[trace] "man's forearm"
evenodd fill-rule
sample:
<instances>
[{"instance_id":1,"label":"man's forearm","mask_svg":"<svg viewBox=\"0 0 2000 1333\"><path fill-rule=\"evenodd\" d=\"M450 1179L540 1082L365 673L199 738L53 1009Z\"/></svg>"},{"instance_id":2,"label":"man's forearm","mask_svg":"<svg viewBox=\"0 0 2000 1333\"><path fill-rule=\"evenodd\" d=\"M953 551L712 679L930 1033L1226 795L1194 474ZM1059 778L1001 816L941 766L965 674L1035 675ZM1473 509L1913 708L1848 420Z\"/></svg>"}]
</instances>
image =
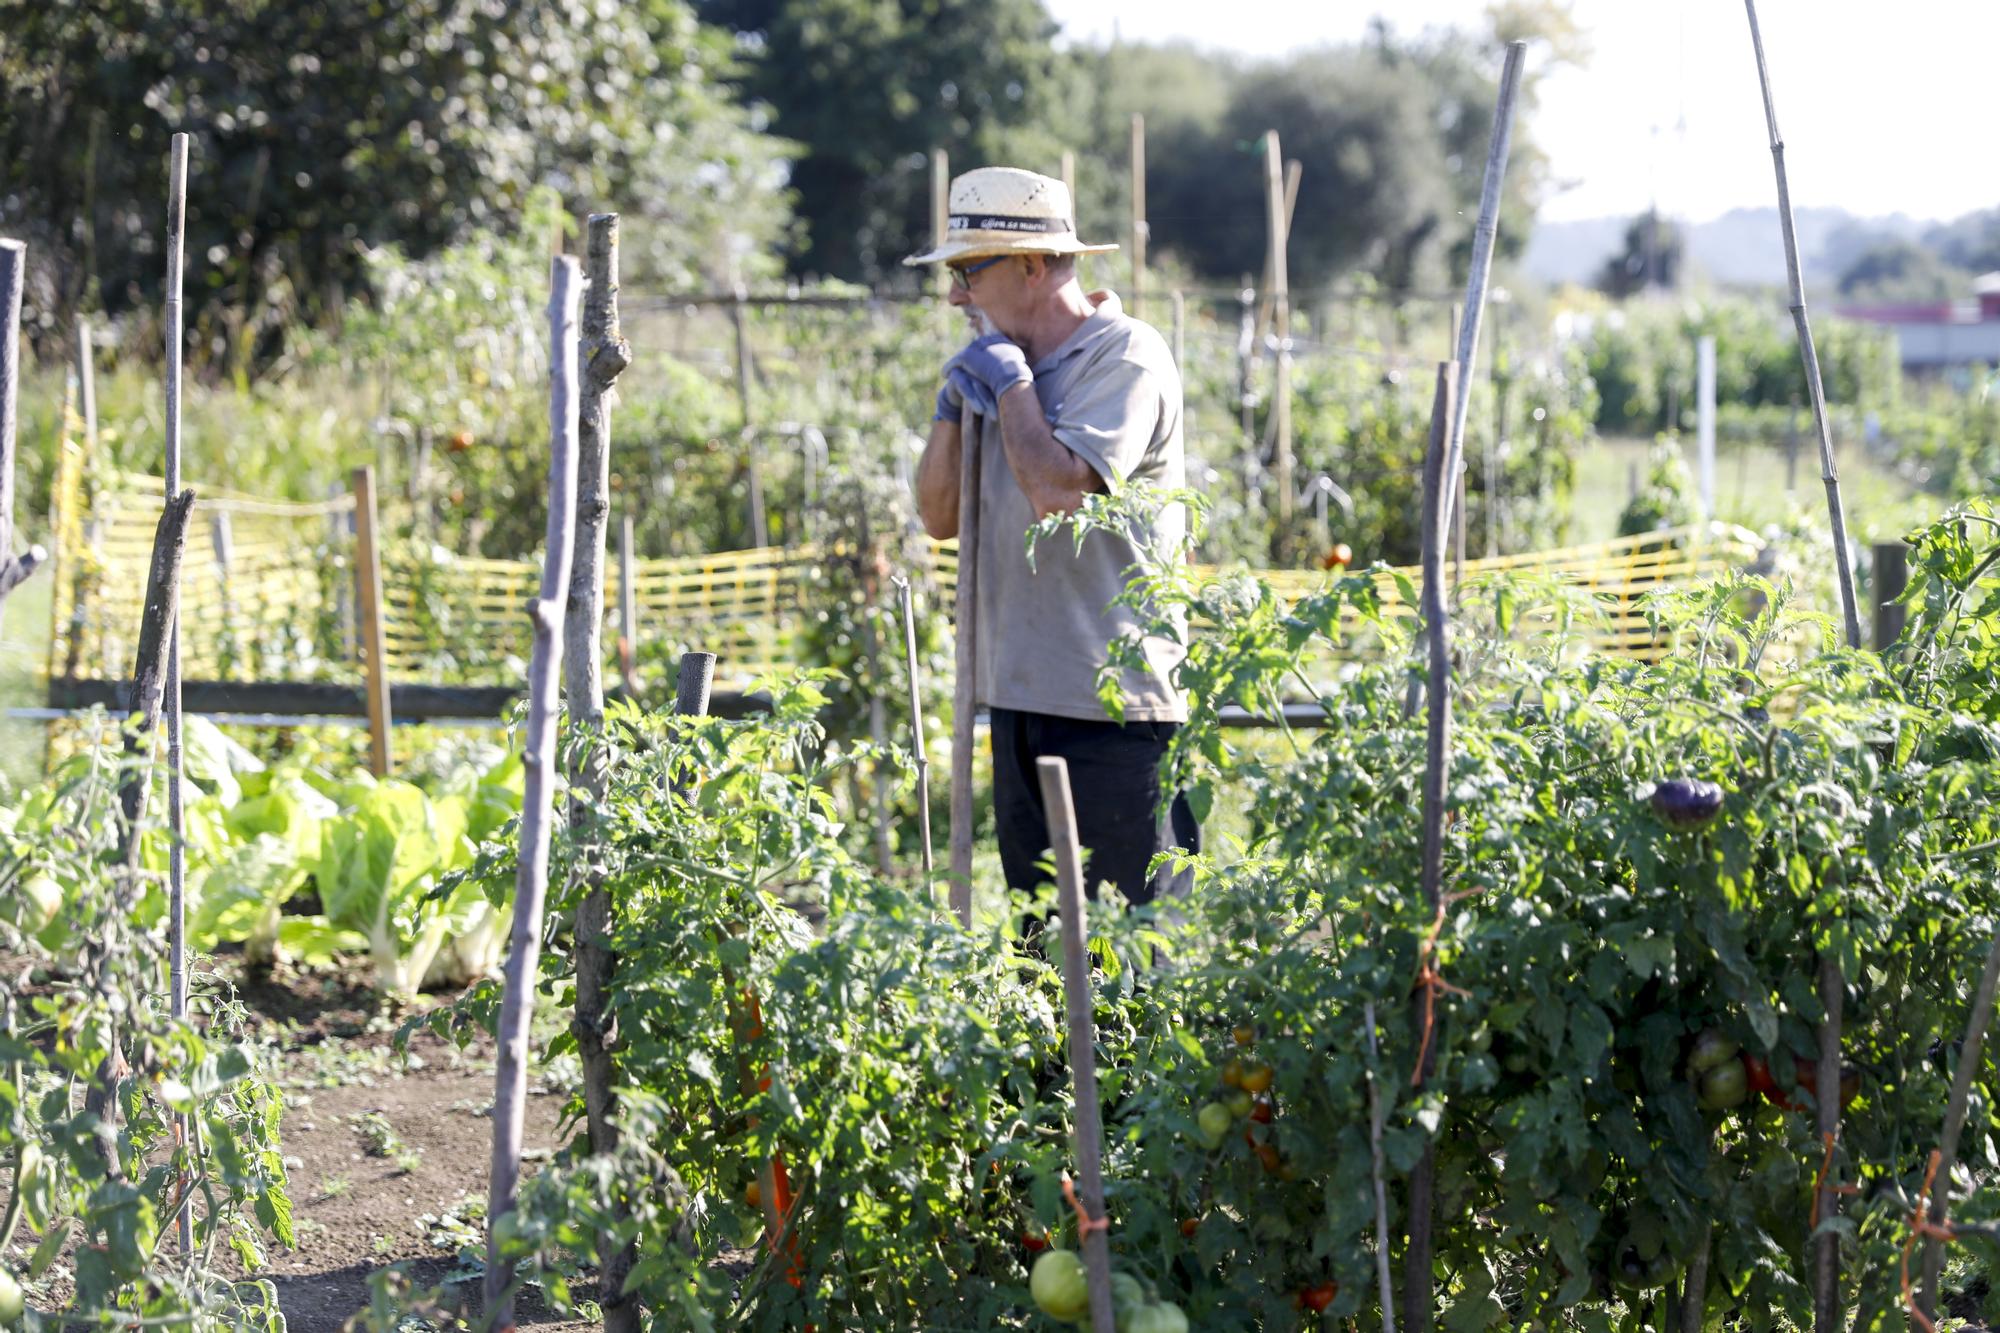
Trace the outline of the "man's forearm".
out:
<instances>
[{"instance_id":1,"label":"man's forearm","mask_svg":"<svg viewBox=\"0 0 2000 1333\"><path fill-rule=\"evenodd\" d=\"M1001 431L1006 458L1019 487L1031 503L1038 518L1070 513L1080 506L1084 495L1103 489L1101 479L1090 464L1055 438L1032 384L1022 384L1008 390L1000 399Z\"/></svg>"},{"instance_id":2,"label":"man's forearm","mask_svg":"<svg viewBox=\"0 0 2000 1333\"><path fill-rule=\"evenodd\" d=\"M962 434L959 422L935 420L918 466L916 482L916 498L919 515L929 536L940 541L953 539L958 533Z\"/></svg>"}]
</instances>

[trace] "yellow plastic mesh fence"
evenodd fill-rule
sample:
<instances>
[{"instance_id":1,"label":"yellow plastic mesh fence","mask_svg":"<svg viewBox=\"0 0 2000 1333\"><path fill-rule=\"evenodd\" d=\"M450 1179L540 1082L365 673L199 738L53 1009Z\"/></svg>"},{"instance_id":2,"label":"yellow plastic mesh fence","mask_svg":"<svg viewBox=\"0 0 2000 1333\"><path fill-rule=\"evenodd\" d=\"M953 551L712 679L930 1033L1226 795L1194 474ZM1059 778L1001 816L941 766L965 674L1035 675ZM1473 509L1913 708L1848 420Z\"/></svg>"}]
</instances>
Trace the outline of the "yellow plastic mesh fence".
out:
<instances>
[{"instance_id":1,"label":"yellow plastic mesh fence","mask_svg":"<svg viewBox=\"0 0 2000 1333\"><path fill-rule=\"evenodd\" d=\"M200 497L183 572L182 668L189 679L359 680L353 625L351 495L306 504L278 503L197 486ZM718 684L736 687L795 661L795 634L804 614L802 574L824 554L814 546L793 546L634 562L634 580L641 651L663 661L692 648L718 655ZM525 607L540 578L536 560L467 559L404 540L383 551L385 636L391 679L440 683L502 683L519 677L531 641ZM151 543L162 504L158 480L119 475L88 496L81 463L66 450L57 489L61 551L51 672L114 679L128 673ZM1461 577L1468 588L1499 572L1529 575L1583 606L1574 633L1599 650L1652 660L1667 650L1644 613L1647 594L1744 566L1756 558L1763 545L1748 529L1705 524L1579 546L1466 562ZM1319 571L1255 571L1288 603L1323 586L1330 576ZM957 576L955 546L929 545L930 575L947 588ZM607 645L615 643L621 574L616 557L607 561ZM1393 613L1414 615L1390 573L1378 585ZM410 530L392 510L382 525L387 532Z\"/></svg>"}]
</instances>

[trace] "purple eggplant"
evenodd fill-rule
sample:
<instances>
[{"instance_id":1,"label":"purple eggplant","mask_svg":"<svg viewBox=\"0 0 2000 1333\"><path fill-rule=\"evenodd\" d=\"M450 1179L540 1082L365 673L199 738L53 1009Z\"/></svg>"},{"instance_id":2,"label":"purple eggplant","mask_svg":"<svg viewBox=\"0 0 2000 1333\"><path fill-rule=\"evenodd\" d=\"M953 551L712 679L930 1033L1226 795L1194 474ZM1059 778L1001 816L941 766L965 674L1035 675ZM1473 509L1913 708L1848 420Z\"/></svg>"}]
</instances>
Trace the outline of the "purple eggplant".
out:
<instances>
[{"instance_id":1,"label":"purple eggplant","mask_svg":"<svg viewBox=\"0 0 2000 1333\"><path fill-rule=\"evenodd\" d=\"M1698 828L1710 822L1720 811L1723 803L1723 790L1715 783L1686 779L1666 779L1657 784L1650 798L1651 808L1670 826L1682 829Z\"/></svg>"}]
</instances>

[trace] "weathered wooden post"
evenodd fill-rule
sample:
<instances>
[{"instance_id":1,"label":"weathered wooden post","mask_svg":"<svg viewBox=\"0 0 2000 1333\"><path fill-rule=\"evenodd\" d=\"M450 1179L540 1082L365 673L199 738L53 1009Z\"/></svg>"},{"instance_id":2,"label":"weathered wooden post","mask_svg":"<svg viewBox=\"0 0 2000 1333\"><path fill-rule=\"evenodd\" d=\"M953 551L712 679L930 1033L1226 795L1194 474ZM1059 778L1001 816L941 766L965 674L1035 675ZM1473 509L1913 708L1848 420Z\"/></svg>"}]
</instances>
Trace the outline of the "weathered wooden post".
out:
<instances>
[{"instance_id":1,"label":"weathered wooden post","mask_svg":"<svg viewBox=\"0 0 2000 1333\"><path fill-rule=\"evenodd\" d=\"M1115 1333L1101 1163L1102 1145L1101 1117L1094 1063L1095 1051L1082 859L1065 759L1045 756L1036 762L1057 873L1063 980L1075 1109L1074 1135L1079 1177L1081 1246L1088 1279L1092 1333Z\"/></svg>"},{"instance_id":2,"label":"weathered wooden post","mask_svg":"<svg viewBox=\"0 0 2000 1333\"><path fill-rule=\"evenodd\" d=\"M1908 586L1908 548L1901 542L1877 543L1873 548L1873 646L1878 652L1885 651L1901 637L1906 621L1906 610L1898 600Z\"/></svg>"},{"instance_id":3,"label":"weathered wooden post","mask_svg":"<svg viewBox=\"0 0 2000 1333\"><path fill-rule=\"evenodd\" d=\"M384 593L378 531L378 516L373 468L367 464L353 469L351 482L355 503L355 580L360 623L359 628L364 674L364 691L370 740L370 770L378 778L387 777L394 769L390 730L392 720L384 622Z\"/></svg>"},{"instance_id":4,"label":"weathered wooden post","mask_svg":"<svg viewBox=\"0 0 2000 1333\"><path fill-rule=\"evenodd\" d=\"M1288 246L1289 234L1295 215L1299 187L1302 176L1302 163L1297 159L1290 159L1285 163L1283 218L1283 230ZM1263 278L1264 297L1259 301L1257 337L1260 342L1274 327L1272 294L1275 290L1275 275L1271 267L1276 256L1267 250L1267 260Z\"/></svg>"},{"instance_id":5,"label":"weathered wooden post","mask_svg":"<svg viewBox=\"0 0 2000 1333\"><path fill-rule=\"evenodd\" d=\"M21 311L25 277L26 245L18 241L0 238L0 603L47 558L42 546L34 546L22 557L13 554L13 524Z\"/></svg>"},{"instance_id":6,"label":"weathered wooden post","mask_svg":"<svg viewBox=\"0 0 2000 1333\"><path fill-rule=\"evenodd\" d=\"M1146 196L1146 153L1145 122L1142 114L1133 113L1131 117L1130 164L1131 180L1130 242L1131 248L1131 315L1139 317L1143 308L1147 242L1149 238Z\"/></svg>"},{"instance_id":7,"label":"weathered wooden post","mask_svg":"<svg viewBox=\"0 0 2000 1333\"><path fill-rule=\"evenodd\" d=\"M531 1020L536 987L553 820L554 765L566 589L572 564L577 484L580 266L575 258L559 256L552 261L550 315L550 418L551 440L546 541L540 593L527 607L533 631L524 740L525 789L520 820L515 909L498 1032L484 1297L488 1323L497 1330L513 1327L514 1260L500 1251L499 1224L515 1209L521 1156Z\"/></svg>"},{"instance_id":8,"label":"weathered wooden post","mask_svg":"<svg viewBox=\"0 0 2000 1333\"><path fill-rule=\"evenodd\" d=\"M600 737L604 716L602 635L610 468L610 409L617 378L630 363L630 349L620 332L618 304L618 214L590 214L586 242L587 280L578 357L581 380L578 403L575 528L564 620L563 677L572 729L586 744L572 749L570 820L579 839L594 845L598 803L606 790L607 763ZM590 878L576 910L576 988L574 1029L583 1075L588 1139L592 1155L608 1155L617 1149L616 1074L605 1014L618 962L608 943L612 914L611 901L595 857L586 855ZM636 1333L640 1326L638 1303L624 1293L625 1280L636 1260L636 1249L608 1228L598 1236L599 1298L607 1333ZM629 1213L621 1199L609 1204L614 1222Z\"/></svg>"},{"instance_id":9,"label":"weathered wooden post","mask_svg":"<svg viewBox=\"0 0 2000 1333\"><path fill-rule=\"evenodd\" d=\"M1429 446L1425 458L1421 539L1423 629L1428 649L1426 696L1427 750L1422 792L1422 853L1421 888L1429 914L1436 920L1443 912L1442 865L1446 797L1451 759L1449 635L1444 590L1445 507L1449 493L1448 436L1458 390L1457 365L1446 361L1438 366ZM1432 1245L1435 1145L1428 1138L1408 1184L1408 1233L1404 1270L1404 1325L1414 1333L1429 1329L1433 1282ZM1433 962L1426 953L1412 1020L1424 1038L1414 1081L1420 1087L1435 1063L1435 1043L1429 1039L1434 1024L1436 988L1430 979Z\"/></svg>"},{"instance_id":10,"label":"weathered wooden post","mask_svg":"<svg viewBox=\"0 0 2000 1333\"><path fill-rule=\"evenodd\" d=\"M1272 408L1278 527L1273 540L1273 557L1281 562L1289 558L1292 545L1291 523L1295 504L1290 409L1290 315L1288 289L1287 231L1285 222L1283 161L1277 130L1268 130L1265 139L1265 167L1268 246L1272 320L1275 336L1275 384Z\"/></svg>"},{"instance_id":11,"label":"weathered wooden post","mask_svg":"<svg viewBox=\"0 0 2000 1333\"><path fill-rule=\"evenodd\" d=\"M925 883L929 884L934 872L930 812L929 765L923 715L921 678L918 660L912 589L908 580L899 576L895 581L899 594L904 633L906 663L911 702L912 750L916 776L916 794L921 840L922 866Z\"/></svg>"}]
</instances>

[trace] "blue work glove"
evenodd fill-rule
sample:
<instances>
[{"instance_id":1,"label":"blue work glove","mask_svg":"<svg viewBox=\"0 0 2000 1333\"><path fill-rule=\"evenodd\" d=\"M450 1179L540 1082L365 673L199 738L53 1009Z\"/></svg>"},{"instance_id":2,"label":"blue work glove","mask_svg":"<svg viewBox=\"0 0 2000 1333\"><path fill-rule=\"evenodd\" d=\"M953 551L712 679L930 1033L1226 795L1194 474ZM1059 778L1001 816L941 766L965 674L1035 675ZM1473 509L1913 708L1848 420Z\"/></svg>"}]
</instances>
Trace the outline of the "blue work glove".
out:
<instances>
[{"instance_id":1,"label":"blue work glove","mask_svg":"<svg viewBox=\"0 0 2000 1333\"><path fill-rule=\"evenodd\" d=\"M963 399L961 391L950 379L947 379L938 391L933 421L961 422L963 411Z\"/></svg>"},{"instance_id":2,"label":"blue work glove","mask_svg":"<svg viewBox=\"0 0 2000 1333\"><path fill-rule=\"evenodd\" d=\"M952 364L947 371L947 389L962 399L962 404L985 416L998 419L997 396L985 383L978 379L962 365Z\"/></svg>"},{"instance_id":3,"label":"blue work glove","mask_svg":"<svg viewBox=\"0 0 2000 1333\"><path fill-rule=\"evenodd\" d=\"M977 339L967 345L947 363L947 375L954 368L960 368L985 387L994 402L1016 385L1033 383L1034 377L1023 349L1004 335L995 333Z\"/></svg>"}]
</instances>

